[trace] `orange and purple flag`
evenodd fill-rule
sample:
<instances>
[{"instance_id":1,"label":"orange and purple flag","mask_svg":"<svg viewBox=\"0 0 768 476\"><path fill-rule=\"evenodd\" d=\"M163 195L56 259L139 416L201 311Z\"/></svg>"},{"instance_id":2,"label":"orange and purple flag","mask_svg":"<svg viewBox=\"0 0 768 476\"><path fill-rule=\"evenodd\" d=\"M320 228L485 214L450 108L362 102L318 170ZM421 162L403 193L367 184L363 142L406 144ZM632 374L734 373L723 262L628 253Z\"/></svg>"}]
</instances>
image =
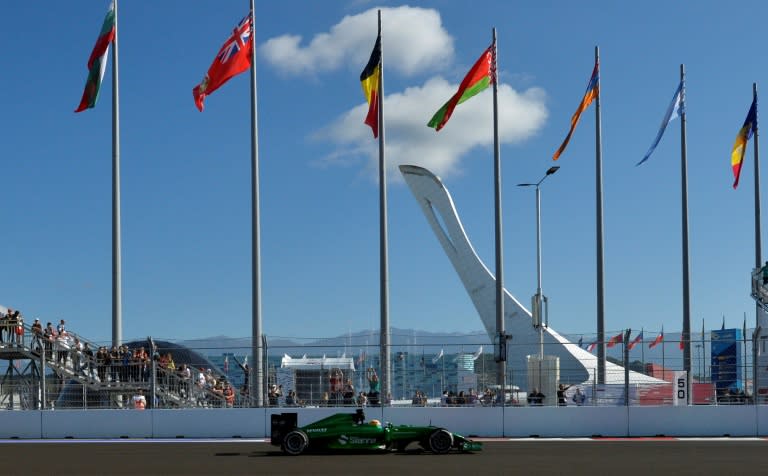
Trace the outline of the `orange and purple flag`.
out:
<instances>
[{"instance_id":1,"label":"orange and purple flag","mask_svg":"<svg viewBox=\"0 0 768 476\"><path fill-rule=\"evenodd\" d=\"M736 189L738 185L744 157L746 145L749 140L753 135L757 128L757 98L754 98L746 118L742 127L738 133L731 154L731 165L734 177L733 189Z\"/></svg>"},{"instance_id":2,"label":"orange and purple flag","mask_svg":"<svg viewBox=\"0 0 768 476\"><path fill-rule=\"evenodd\" d=\"M582 114L599 94L599 64L596 60L592 75L583 98L576 111L572 116L570 129L565 139L553 156L553 160L558 160L558 159L567 146Z\"/></svg>"}]
</instances>

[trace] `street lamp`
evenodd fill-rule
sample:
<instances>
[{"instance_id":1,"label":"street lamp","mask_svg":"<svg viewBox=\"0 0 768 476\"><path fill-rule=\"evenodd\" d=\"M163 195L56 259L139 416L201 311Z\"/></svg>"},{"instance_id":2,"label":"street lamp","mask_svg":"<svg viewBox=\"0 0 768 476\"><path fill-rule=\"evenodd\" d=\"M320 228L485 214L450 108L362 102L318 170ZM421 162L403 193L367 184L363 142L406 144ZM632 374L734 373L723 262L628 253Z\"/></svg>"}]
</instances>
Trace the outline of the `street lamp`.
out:
<instances>
[{"instance_id":1,"label":"street lamp","mask_svg":"<svg viewBox=\"0 0 768 476\"><path fill-rule=\"evenodd\" d=\"M540 356L543 360L544 355L542 310L543 304L547 301L546 298L542 293L541 260L541 226L540 197L540 186L546 178L559 170L560 166L553 166L548 169L543 177L537 183L525 183L517 184L518 187L535 187L536 197L536 225L537 247L537 290L532 300L533 304L533 326L539 329L540 345Z\"/></svg>"}]
</instances>

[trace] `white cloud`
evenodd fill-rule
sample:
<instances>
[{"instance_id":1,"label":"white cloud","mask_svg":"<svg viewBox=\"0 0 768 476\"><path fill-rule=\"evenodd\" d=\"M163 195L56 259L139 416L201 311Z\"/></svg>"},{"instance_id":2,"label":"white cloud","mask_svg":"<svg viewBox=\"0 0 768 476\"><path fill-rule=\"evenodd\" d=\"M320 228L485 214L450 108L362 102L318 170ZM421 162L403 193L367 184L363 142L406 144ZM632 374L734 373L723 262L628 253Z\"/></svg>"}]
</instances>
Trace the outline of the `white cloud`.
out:
<instances>
[{"instance_id":1,"label":"white cloud","mask_svg":"<svg viewBox=\"0 0 768 476\"><path fill-rule=\"evenodd\" d=\"M304 46L301 36L288 34L270 39L260 47L261 57L283 72L291 75L314 74L331 71L342 68L362 69L369 57L374 44L377 27L377 9L371 9L361 14L346 16L328 32L317 34ZM393 8L382 8L382 37L384 60L388 72L395 71L407 76L441 69L451 62L453 55L453 39L442 26L440 14L435 10L404 6Z\"/></svg>"},{"instance_id":2,"label":"white cloud","mask_svg":"<svg viewBox=\"0 0 768 476\"><path fill-rule=\"evenodd\" d=\"M426 125L430 118L458 88L458 84L449 84L443 77L429 79L423 86L407 88L404 92L386 95L384 103L387 165L389 176L399 180L399 173L394 173L399 164L411 164L423 166L444 177L460 171L460 159L472 149L478 147L490 147L493 143L492 92L490 88L458 106L446 126L439 133ZM519 93L507 84L500 84L498 91L499 123L499 137L501 143L514 143L522 141L534 134L541 128L548 115L545 103L545 92L536 86ZM318 133L318 137L335 143L344 149L324 158L322 162L328 165L338 165L353 157L362 155L367 157L370 171L378 170L378 141L373 139L370 128L363 123L368 107L364 102L343 114L330 125Z\"/></svg>"},{"instance_id":3,"label":"white cloud","mask_svg":"<svg viewBox=\"0 0 768 476\"><path fill-rule=\"evenodd\" d=\"M396 167L401 164L421 165L442 176L448 176L460 171L460 159L474 148L485 147L490 152L493 141L492 114L492 94L490 89L458 106L447 125L439 133L425 126L431 117L457 90L459 84L451 84L441 77L433 77L421 85L395 93L385 91L386 154L389 175L396 180L401 179ZM345 17L327 32L315 35L307 44L302 44L302 36L285 35L268 40L261 48L262 57L284 73L294 75L315 75L343 69L359 71L367 61L374 43L377 21L377 8L372 8L363 13ZM435 10L404 6L382 9L382 36L386 74L398 73L407 76L454 69L453 39L442 26L440 14ZM370 177L376 177L378 168L378 141L374 140L369 127L363 124L368 106L362 103L339 116L336 120L316 133L315 138L335 144L337 149L317 162L322 166L358 166L363 157ZM499 87L499 135L501 143L516 143L524 140L539 131L547 117L544 91L534 86L520 93L502 82Z\"/></svg>"}]
</instances>

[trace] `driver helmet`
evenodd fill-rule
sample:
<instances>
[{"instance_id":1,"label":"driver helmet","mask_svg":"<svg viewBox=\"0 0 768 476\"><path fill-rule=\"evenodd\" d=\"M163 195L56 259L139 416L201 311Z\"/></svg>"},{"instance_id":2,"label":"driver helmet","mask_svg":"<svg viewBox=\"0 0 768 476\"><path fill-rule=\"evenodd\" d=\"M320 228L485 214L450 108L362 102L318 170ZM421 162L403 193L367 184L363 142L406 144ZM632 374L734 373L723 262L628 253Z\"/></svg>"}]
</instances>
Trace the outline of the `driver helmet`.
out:
<instances>
[{"instance_id":1,"label":"driver helmet","mask_svg":"<svg viewBox=\"0 0 768 476\"><path fill-rule=\"evenodd\" d=\"M369 421L369 425L379 427L381 427L381 423L380 421L376 419L373 419Z\"/></svg>"}]
</instances>

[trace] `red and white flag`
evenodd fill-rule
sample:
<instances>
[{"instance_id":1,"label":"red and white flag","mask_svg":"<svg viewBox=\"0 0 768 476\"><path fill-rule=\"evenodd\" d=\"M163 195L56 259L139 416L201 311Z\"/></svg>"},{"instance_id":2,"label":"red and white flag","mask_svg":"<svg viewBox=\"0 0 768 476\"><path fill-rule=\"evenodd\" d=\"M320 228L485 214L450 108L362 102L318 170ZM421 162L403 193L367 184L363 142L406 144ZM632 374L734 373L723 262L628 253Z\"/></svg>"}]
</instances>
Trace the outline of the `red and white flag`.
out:
<instances>
[{"instance_id":1,"label":"red and white flag","mask_svg":"<svg viewBox=\"0 0 768 476\"><path fill-rule=\"evenodd\" d=\"M656 338L649 344L649 348L652 348L659 344L663 342L664 338L664 337L663 329Z\"/></svg>"},{"instance_id":2,"label":"red and white flag","mask_svg":"<svg viewBox=\"0 0 768 476\"><path fill-rule=\"evenodd\" d=\"M196 107L202 112L205 98L233 77L249 69L251 65L253 42L251 14L244 17L221 48L201 83L193 88L193 95Z\"/></svg>"},{"instance_id":3,"label":"red and white flag","mask_svg":"<svg viewBox=\"0 0 768 476\"><path fill-rule=\"evenodd\" d=\"M607 347L612 348L610 347L614 347L617 343L623 343L623 331L618 334L612 337L611 338L607 343Z\"/></svg>"},{"instance_id":4,"label":"red and white flag","mask_svg":"<svg viewBox=\"0 0 768 476\"><path fill-rule=\"evenodd\" d=\"M108 57L109 47L114 40L116 32L115 25L115 14L114 3L110 3L110 6L103 22L101 30L91 53L87 64L89 72L87 80L81 100L75 112L80 112L86 109L95 107L105 72Z\"/></svg>"}]
</instances>

